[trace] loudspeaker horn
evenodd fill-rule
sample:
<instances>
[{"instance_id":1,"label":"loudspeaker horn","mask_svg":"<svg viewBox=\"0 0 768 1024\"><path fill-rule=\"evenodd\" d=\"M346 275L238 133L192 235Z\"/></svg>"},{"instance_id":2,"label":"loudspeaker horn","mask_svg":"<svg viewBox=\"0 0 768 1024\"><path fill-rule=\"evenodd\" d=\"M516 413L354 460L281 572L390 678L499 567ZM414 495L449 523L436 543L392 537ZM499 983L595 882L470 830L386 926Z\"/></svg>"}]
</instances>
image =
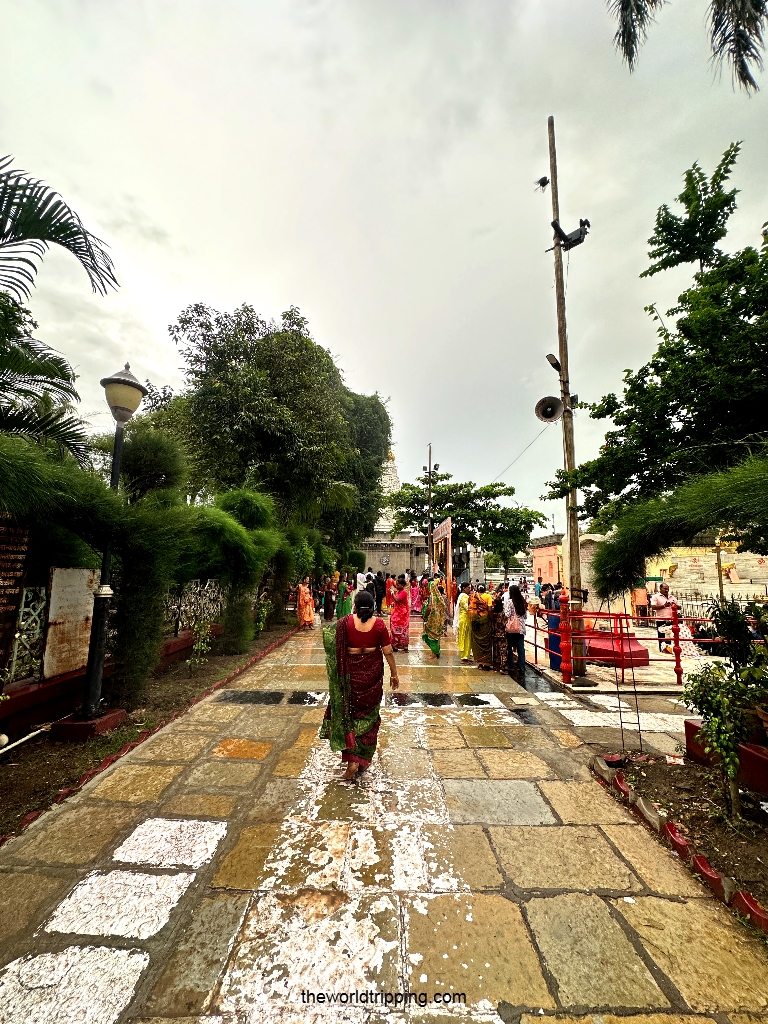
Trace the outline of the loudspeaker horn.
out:
<instances>
[{"instance_id":1,"label":"loudspeaker horn","mask_svg":"<svg viewBox=\"0 0 768 1024\"><path fill-rule=\"evenodd\" d=\"M545 422L555 422L561 418L563 414L564 408L562 401L557 397L549 396L541 399L536 405L535 410L536 417Z\"/></svg>"}]
</instances>

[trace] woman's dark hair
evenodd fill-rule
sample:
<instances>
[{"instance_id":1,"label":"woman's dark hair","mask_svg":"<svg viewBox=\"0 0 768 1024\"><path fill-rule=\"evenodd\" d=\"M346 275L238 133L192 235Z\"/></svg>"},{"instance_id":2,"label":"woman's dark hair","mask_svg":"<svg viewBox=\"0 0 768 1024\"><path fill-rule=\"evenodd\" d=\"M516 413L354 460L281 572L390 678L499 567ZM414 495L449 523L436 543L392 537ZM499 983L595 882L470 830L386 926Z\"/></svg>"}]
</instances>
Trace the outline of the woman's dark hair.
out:
<instances>
[{"instance_id":1,"label":"woman's dark hair","mask_svg":"<svg viewBox=\"0 0 768 1024\"><path fill-rule=\"evenodd\" d=\"M397 582L404 586L405 583L405 574L400 574L397 578Z\"/></svg>"},{"instance_id":2,"label":"woman's dark hair","mask_svg":"<svg viewBox=\"0 0 768 1024\"><path fill-rule=\"evenodd\" d=\"M526 611L526 604L519 586L515 585L511 585L509 588L509 595L518 616L523 615Z\"/></svg>"},{"instance_id":3,"label":"woman's dark hair","mask_svg":"<svg viewBox=\"0 0 768 1024\"><path fill-rule=\"evenodd\" d=\"M373 596L368 591L364 590L359 592L355 595L354 602L355 611L358 617L362 622L366 622L373 616L375 608L375 604Z\"/></svg>"},{"instance_id":4,"label":"woman's dark hair","mask_svg":"<svg viewBox=\"0 0 768 1024\"><path fill-rule=\"evenodd\" d=\"M469 581L465 581L465 582L461 584L461 591L463 591L466 589L471 589L471 584Z\"/></svg>"}]
</instances>

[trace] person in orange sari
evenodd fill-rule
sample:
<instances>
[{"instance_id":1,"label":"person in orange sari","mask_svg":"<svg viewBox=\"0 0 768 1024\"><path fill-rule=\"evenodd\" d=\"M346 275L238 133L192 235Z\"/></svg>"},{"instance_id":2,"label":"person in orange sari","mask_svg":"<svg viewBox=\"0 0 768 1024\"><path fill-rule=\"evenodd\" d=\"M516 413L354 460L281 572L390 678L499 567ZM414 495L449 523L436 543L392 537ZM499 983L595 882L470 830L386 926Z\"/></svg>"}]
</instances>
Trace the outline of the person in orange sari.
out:
<instances>
[{"instance_id":1,"label":"person in orange sari","mask_svg":"<svg viewBox=\"0 0 768 1024\"><path fill-rule=\"evenodd\" d=\"M315 620L315 609L314 600L310 584L310 577L306 575L298 588L297 604L296 608L298 623L300 628L313 628Z\"/></svg>"},{"instance_id":2,"label":"person in orange sari","mask_svg":"<svg viewBox=\"0 0 768 1024\"><path fill-rule=\"evenodd\" d=\"M480 582L475 592L470 595L468 609L471 623L472 635L471 647L474 659L480 669L488 671L492 670L493 624L491 610L493 599L491 595L485 592L485 586Z\"/></svg>"}]
</instances>

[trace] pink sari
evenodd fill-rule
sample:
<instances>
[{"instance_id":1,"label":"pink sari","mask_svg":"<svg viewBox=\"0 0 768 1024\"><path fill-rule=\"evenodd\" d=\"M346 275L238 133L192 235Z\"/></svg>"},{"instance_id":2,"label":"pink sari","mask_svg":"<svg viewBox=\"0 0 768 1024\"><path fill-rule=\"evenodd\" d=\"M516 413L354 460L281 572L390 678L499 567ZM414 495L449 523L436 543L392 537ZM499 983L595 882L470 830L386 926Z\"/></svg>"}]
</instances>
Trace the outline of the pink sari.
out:
<instances>
[{"instance_id":1,"label":"pink sari","mask_svg":"<svg viewBox=\"0 0 768 1024\"><path fill-rule=\"evenodd\" d=\"M408 649L409 643L409 628L410 618L409 595L407 589L404 588L397 592L393 593L393 604L390 616L389 629L393 647L399 649Z\"/></svg>"},{"instance_id":2,"label":"pink sari","mask_svg":"<svg viewBox=\"0 0 768 1024\"><path fill-rule=\"evenodd\" d=\"M410 601L413 612L417 613L421 613L422 605L418 583L413 583L410 587Z\"/></svg>"}]
</instances>

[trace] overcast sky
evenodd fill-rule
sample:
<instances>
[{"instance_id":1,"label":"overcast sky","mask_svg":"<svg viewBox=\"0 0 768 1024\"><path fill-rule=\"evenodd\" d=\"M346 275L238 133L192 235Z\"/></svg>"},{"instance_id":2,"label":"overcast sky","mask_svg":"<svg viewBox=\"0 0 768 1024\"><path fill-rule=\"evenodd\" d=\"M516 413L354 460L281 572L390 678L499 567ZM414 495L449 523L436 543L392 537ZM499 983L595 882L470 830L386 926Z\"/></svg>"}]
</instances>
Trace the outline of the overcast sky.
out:
<instances>
[{"instance_id":1,"label":"overcast sky","mask_svg":"<svg viewBox=\"0 0 768 1024\"><path fill-rule=\"evenodd\" d=\"M225 311L247 301L269 319L296 304L308 320L315 339L335 354L351 389L388 397L401 480L414 479L432 441L435 461L459 478L485 483L497 477L542 428L532 411L539 397L557 392L557 378L543 357L557 348L549 196L534 192L533 181L548 172L547 115L556 117L562 222L568 231L588 216L593 232L571 255L567 291L572 387L586 401L619 389L624 368L638 368L656 347L654 329L642 307L654 301L666 310L691 277L687 267L640 282L656 208L680 192L682 172L697 158L709 174L731 140L745 141L733 181L742 190L726 246L759 245L761 224L767 219L768 129L765 91L750 100L709 68L704 0L677 0L663 9L631 76L612 47L613 25L599 0L0 0L4 41L0 78L0 151L60 191L89 227L110 244L121 288L105 297L94 296L75 259L56 251L46 257L31 304L41 338L62 351L78 369L83 412L104 429L111 421L97 380L129 360L138 378L181 387L181 360L166 330L185 306L198 300ZM563 506L538 500L563 458L559 427L551 425L502 478L517 487L517 499L564 521ZM577 458L594 457L606 427L577 414Z\"/></svg>"}]
</instances>

